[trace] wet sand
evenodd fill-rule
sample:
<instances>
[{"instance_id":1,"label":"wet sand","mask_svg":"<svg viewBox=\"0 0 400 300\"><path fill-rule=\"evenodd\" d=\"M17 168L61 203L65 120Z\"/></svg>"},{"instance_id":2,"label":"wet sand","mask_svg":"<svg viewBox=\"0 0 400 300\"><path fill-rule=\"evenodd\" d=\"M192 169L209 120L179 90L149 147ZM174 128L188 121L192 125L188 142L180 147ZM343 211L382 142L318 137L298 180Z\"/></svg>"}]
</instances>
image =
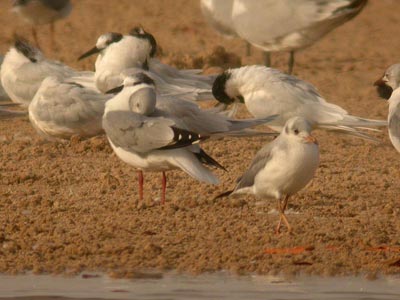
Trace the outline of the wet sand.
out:
<instances>
[{"instance_id":1,"label":"wet sand","mask_svg":"<svg viewBox=\"0 0 400 300\"><path fill-rule=\"evenodd\" d=\"M269 140L261 138L226 140L204 144L205 150L227 168L229 172L215 171L221 179L220 186L209 186L195 181L182 172L169 172L166 206L158 205L161 188L161 174L145 174L145 203L139 203L135 170L119 160L113 153L103 136L84 141L74 139L64 145L45 142L37 135L26 118L0 122L0 272L10 274L25 272L74 274L84 271L102 271L114 277L133 277L139 269L175 270L196 273L225 270L237 273L286 274L302 273L324 275L366 274L372 279L379 273L400 273L400 217L399 186L400 155L392 148L385 130L374 135L384 141L381 145L316 131L321 151L321 165L312 183L290 200L288 218L294 228L294 235L274 235L274 228L278 219L275 200L260 201L248 196L232 199L212 200L215 195L232 187L235 180L244 171L259 148ZM169 0L127 1L86 0L73 2L75 7L70 17L56 24L56 49L50 45L49 28L45 26L40 29L39 40L46 55L79 69L93 69L93 59L77 63L77 57L93 46L98 35L107 31L128 32L131 27L140 24L154 34L162 49L161 60L179 67L231 66L262 63L262 53L254 49L252 57L245 57L245 44L239 40L226 40L215 33L203 20L198 1ZM387 66L397 62L400 40L396 38L400 21L397 1L372 0L360 15L296 57L295 75L314 84L326 99L343 107L353 114L369 118L386 119L388 103L379 99L372 85ZM0 6L0 54L6 52L16 33L30 38L30 28L8 12L9 1L1 1ZM273 66L285 70L287 55L273 55ZM223 46L230 55L215 54L216 46Z\"/></svg>"}]
</instances>

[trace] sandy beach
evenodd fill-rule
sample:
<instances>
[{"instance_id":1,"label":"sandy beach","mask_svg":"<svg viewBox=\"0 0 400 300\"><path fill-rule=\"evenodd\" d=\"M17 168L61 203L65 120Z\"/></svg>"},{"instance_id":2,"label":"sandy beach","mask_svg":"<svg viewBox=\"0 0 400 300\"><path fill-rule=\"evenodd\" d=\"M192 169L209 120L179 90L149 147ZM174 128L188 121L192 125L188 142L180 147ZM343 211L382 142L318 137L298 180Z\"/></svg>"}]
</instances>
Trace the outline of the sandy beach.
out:
<instances>
[{"instance_id":1,"label":"sandy beach","mask_svg":"<svg viewBox=\"0 0 400 300\"><path fill-rule=\"evenodd\" d=\"M205 150L229 171L215 170L222 182L218 187L199 183L180 171L168 172L167 204L160 206L161 174L145 174L145 202L139 203L136 171L116 157L104 136L84 140L74 139L63 144L47 142L36 133L26 118L0 121L0 273L12 274L27 272L75 274L84 271L102 271L114 277L132 277L144 270L175 270L192 273L226 270L236 273L345 275L364 274L373 279L377 274L400 273L400 155L391 145L385 128L374 136L382 140L380 144L319 131L315 132L321 150L321 164L313 181L289 201L288 218L294 228L293 234L276 235L274 231L278 218L275 201L256 199L250 196L213 200L214 196L233 187L236 178L242 174L257 151L271 139L264 138L228 139L204 143ZM73 11L69 17L56 23L56 45L50 45L49 26L40 26L38 35L41 47L46 56L81 70L94 70L94 58L78 62L76 58L92 47L100 34L111 31L126 33L138 23L154 35L161 47L160 58L163 62L182 68L232 67L263 62L262 52L254 48L251 57L245 57L245 43L238 39L226 39L215 33L202 17L198 0L157 0L137 1L75 0ZM373 84L389 65L399 62L398 51L400 47L398 0L371 0L359 16L334 31L311 47L298 53L294 74L315 85L327 101L340 105L354 115L377 119L387 119L387 102L378 97ZM10 1L0 1L0 53L5 54L12 43L15 33L31 39L30 28L10 12ZM273 67L286 71L287 53L273 55ZM248 116L242 107L239 117Z\"/></svg>"}]
</instances>

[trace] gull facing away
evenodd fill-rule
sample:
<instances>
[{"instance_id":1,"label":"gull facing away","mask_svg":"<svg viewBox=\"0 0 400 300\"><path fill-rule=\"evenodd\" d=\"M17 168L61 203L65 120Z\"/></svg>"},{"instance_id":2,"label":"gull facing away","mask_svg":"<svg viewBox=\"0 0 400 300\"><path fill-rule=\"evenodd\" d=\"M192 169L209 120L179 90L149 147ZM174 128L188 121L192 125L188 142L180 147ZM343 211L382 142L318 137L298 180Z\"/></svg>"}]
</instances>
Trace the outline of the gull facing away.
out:
<instances>
[{"instance_id":1,"label":"gull facing away","mask_svg":"<svg viewBox=\"0 0 400 300\"><path fill-rule=\"evenodd\" d=\"M215 198L239 194L252 194L260 198L273 198L278 200L278 209L280 214L280 218L275 232L279 233L282 220L286 225L290 233L292 229L285 215L285 211L290 196L294 195L308 184L314 176L319 164L319 148L316 139L311 135L312 125L305 119L301 117L295 117L288 120L284 128L278 137L270 143L264 146L255 156L250 166L241 177L237 180L237 184L233 190L221 194Z\"/></svg>"},{"instance_id":2,"label":"gull facing away","mask_svg":"<svg viewBox=\"0 0 400 300\"><path fill-rule=\"evenodd\" d=\"M200 5L203 15L207 21L217 32L223 36L228 38L232 38L239 37L235 30L234 25L232 19L232 12L233 4L234 0L201 0ZM251 44L246 41L246 53L248 57L251 53Z\"/></svg>"},{"instance_id":3,"label":"gull facing away","mask_svg":"<svg viewBox=\"0 0 400 300\"><path fill-rule=\"evenodd\" d=\"M94 72L79 72L59 62L47 59L39 49L31 45L26 41L18 38L15 43L6 54L0 72L0 78L4 89L13 102L21 104L27 108L35 95L39 87L44 79L49 76L55 76L63 78L69 78L74 81L85 86L95 89L94 76Z\"/></svg>"},{"instance_id":4,"label":"gull facing away","mask_svg":"<svg viewBox=\"0 0 400 300\"><path fill-rule=\"evenodd\" d=\"M295 51L308 47L337 27L348 21L357 15L367 5L367 0L332 0L328 1L314 0L234 0L232 12L232 20L235 30L238 35L252 44L252 45L265 51L265 64L270 67L270 52L282 51L286 51L290 52L289 66L288 73L292 74L294 63L294 55Z\"/></svg>"},{"instance_id":5,"label":"gull facing away","mask_svg":"<svg viewBox=\"0 0 400 300\"><path fill-rule=\"evenodd\" d=\"M383 98L388 100L389 104L388 123L388 127L389 137L395 149L400 153L400 89L398 88L400 84L400 64L394 64L387 69L382 77L375 82L379 95Z\"/></svg>"},{"instance_id":6,"label":"gull facing away","mask_svg":"<svg viewBox=\"0 0 400 300\"><path fill-rule=\"evenodd\" d=\"M143 201L143 171L154 172L162 172L162 203L165 203L166 181L165 172L169 170L180 169L199 181L214 184L218 183L217 177L203 165L215 166L213 167L224 168L205 152L197 143L210 137L237 136L244 136L246 128L267 123L277 116L268 117L260 120L231 120L220 114L211 111L201 110L195 103L173 98L157 98L155 88L154 81L144 73L138 73L124 79L124 87L121 92L107 102L103 118L103 127L113 150L122 161L138 169L139 187L139 198Z\"/></svg>"},{"instance_id":7,"label":"gull facing away","mask_svg":"<svg viewBox=\"0 0 400 300\"><path fill-rule=\"evenodd\" d=\"M71 13L72 7L70 0L13 0L13 7L12 11L22 18L23 20L32 25L32 34L35 42L37 46L39 45L36 31L35 26L39 25L50 24L52 43L54 46L54 22L59 19L65 18Z\"/></svg>"},{"instance_id":8,"label":"gull facing away","mask_svg":"<svg viewBox=\"0 0 400 300\"><path fill-rule=\"evenodd\" d=\"M324 129L336 132L374 140L373 138L357 129L368 129L372 130L371 127L387 126L387 122L383 120L373 120L356 117L348 114L348 112L339 106L328 102L322 97L314 86L291 75L285 74L275 69L254 65L233 69L229 69L217 77L213 86L213 93L215 98L224 105L234 104L234 112L240 103L244 103L247 109L254 117L259 118L265 117L271 115L280 115L267 126L277 131L281 131L287 121L291 118L297 116L305 118L316 128Z\"/></svg>"},{"instance_id":9,"label":"gull facing away","mask_svg":"<svg viewBox=\"0 0 400 300\"><path fill-rule=\"evenodd\" d=\"M186 89L186 92L190 93L194 91L198 94L198 99L212 99L211 87L215 76L211 75L197 75L202 70L179 70L162 63L155 58L157 48L157 44L155 38L141 27L136 27L130 31L130 35L123 35L119 33L107 33L100 36L96 42L96 46L91 49L79 57L79 60L98 53L95 65L95 80L98 89L104 93L122 84L121 73L127 69L134 68L140 68L156 75L155 79L159 91L161 91L163 82L179 87L179 89ZM163 81L157 81L158 76Z\"/></svg>"},{"instance_id":10,"label":"gull facing away","mask_svg":"<svg viewBox=\"0 0 400 300\"><path fill-rule=\"evenodd\" d=\"M44 79L29 106L29 118L33 126L39 134L49 140L69 139L73 136L80 136L86 138L94 136L103 133L102 120L106 101L113 97L110 95L104 95L99 92L63 78L59 78L51 76Z\"/></svg>"}]
</instances>

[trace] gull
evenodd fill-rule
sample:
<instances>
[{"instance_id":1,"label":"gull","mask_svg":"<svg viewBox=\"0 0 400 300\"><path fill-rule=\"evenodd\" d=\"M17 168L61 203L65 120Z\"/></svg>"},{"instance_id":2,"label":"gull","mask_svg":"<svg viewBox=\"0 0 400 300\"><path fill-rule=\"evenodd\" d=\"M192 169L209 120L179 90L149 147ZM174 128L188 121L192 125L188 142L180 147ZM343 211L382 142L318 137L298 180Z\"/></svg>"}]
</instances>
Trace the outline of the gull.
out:
<instances>
[{"instance_id":1,"label":"gull","mask_svg":"<svg viewBox=\"0 0 400 300\"><path fill-rule=\"evenodd\" d=\"M104 111L106 101L113 97L110 95L104 95L99 92L81 85L68 79L50 76L44 79L29 106L29 118L33 126L39 134L49 140L69 139L73 136L78 136L86 138L98 135L104 132L102 126L102 118Z\"/></svg>"},{"instance_id":2,"label":"gull","mask_svg":"<svg viewBox=\"0 0 400 300\"><path fill-rule=\"evenodd\" d=\"M223 36L228 38L232 38L239 37L235 30L234 25L232 20L232 16L233 0L201 0L200 5L203 15L207 21L217 32ZM251 51L251 45L246 41L246 55L250 57Z\"/></svg>"},{"instance_id":3,"label":"gull","mask_svg":"<svg viewBox=\"0 0 400 300\"><path fill-rule=\"evenodd\" d=\"M31 45L26 41L21 39L17 39L14 44L6 54L0 72L0 77L3 87L13 102L18 103L26 107L28 107L43 80L49 76L55 76L65 78L71 78L76 82L85 86L95 89L94 76L94 72L79 72L59 62L47 59L39 49Z\"/></svg>"},{"instance_id":4,"label":"gull","mask_svg":"<svg viewBox=\"0 0 400 300\"><path fill-rule=\"evenodd\" d=\"M32 25L32 34L35 41L36 45L39 45L36 31L35 26L39 25L50 24L52 43L54 46L54 22L59 19L67 17L70 13L72 9L72 4L71 6L70 0L13 0L13 11L25 21Z\"/></svg>"},{"instance_id":5,"label":"gull","mask_svg":"<svg viewBox=\"0 0 400 300\"><path fill-rule=\"evenodd\" d=\"M103 119L103 127L113 150L120 159L138 170L139 188L139 198L143 201L143 171L154 172L162 172L162 203L165 203L166 181L165 171L179 168L197 180L211 184L217 184L219 179L203 165L208 165L223 169L221 165L206 153L197 143L210 137L237 136L243 136L246 132L246 128L266 123L277 117L272 116L258 120L231 120L220 114L211 111L201 110L195 103L168 97L157 97L153 80L144 73L138 73L124 79L122 91L106 103Z\"/></svg>"},{"instance_id":6,"label":"gull","mask_svg":"<svg viewBox=\"0 0 400 300\"><path fill-rule=\"evenodd\" d=\"M356 129L365 129L374 130L370 127L387 126L387 122L383 120L371 120L349 115L348 112L339 106L328 102L322 97L314 86L291 75L285 74L277 70L263 66L254 65L233 69L229 69L217 77L213 85L213 93L215 98L224 105L234 104L234 110L235 112L239 103L244 103L250 114L257 118L260 118L275 114L280 115L267 126L280 132L289 118L300 116L308 120L314 127L373 140L375 139L361 132Z\"/></svg>"},{"instance_id":7,"label":"gull","mask_svg":"<svg viewBox=\"0 0 400 300\"><path fill-rule=\"evenodd\" d=\"M379 95L383 98L388 99L389 104L388 123L388 127L389 137L395 149L400 153L400 89L398 88L400 84L400 64L394 64L387 69L382 77L375 82L375 84L377 87Z\"/></svg>"},{"instance_id":8,"label":"gull","mask_svg":"<svg viewBox=\"0 0 400 300\"><path fill-rule=\"evenodd\" d=\"M270 143L263 147L255 156L250 166L241 177L237 180L237 184L233 190L220 194L217 198L239 194L252 194L258 197L273 198L278 200L278 206L280 217L278 224L276 228L276 233L280 233L280 228L282 221L286 224L289 233L293 230L286 217L285 212L288 203L289 197L295 194L307 185L314 176L319 164L319 149L317 141L311 134L312 128L312 124L302 117L289 118L284 128L278 137Z\"/></svg>"},{"instance_id":9,"label":"gull","mask_svg":"<svg viewBox=\"0 0 400 300\"><path fill-rule=\"evenodd\" d=\"M102 35L97 39L96 46L89 50L78 58L80 60L98 53L95 65L95 79L97 87L100 91L105 92L121 85L123 80L121 73L127 69L134 68L140 68L156 75L155 80L159 90L161 90L164 82L176 86L189 92L196 92L199 99L212 99L211 88L215 76L197 75L201 70L179 70L162 63L154 57L158 48L155 38L141 27L134 27L128 36L120 33L111 32ZM162 81L157 79L162 77Z\"/></svg>"},{"instance_id":10,"label":"gull","mask_svg":"<svg viewBox=\"0 0 400 300\"><path fill-rule=\"evenodd\" d=\"M232 20L236 33L254 46L265 51L265 62L267 66L271 65L269 52L284 51L289 51L290 53L288 74L292 74L294 63L294 55L295 51L308 47L337 27L353 18L363 9L368 0L332 0L328 1L312 0L234 0L232 11Z\"/></svg>"}]
</instances>

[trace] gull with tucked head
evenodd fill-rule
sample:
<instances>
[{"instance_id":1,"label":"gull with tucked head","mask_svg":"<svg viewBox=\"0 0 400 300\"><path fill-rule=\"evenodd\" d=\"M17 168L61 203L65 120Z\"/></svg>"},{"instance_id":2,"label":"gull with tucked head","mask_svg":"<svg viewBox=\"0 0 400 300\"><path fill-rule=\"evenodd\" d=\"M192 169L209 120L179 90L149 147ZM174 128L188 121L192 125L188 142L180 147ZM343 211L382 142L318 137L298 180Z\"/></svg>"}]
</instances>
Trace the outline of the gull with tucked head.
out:
<instances>
[{"instance_id":1,"label":"gull with tucked head","mask_svg":"<svg viewBox=\"0 0 400 300\"><path fill-rule=\"evenodd\" d=\"M348 114L348 112L339 106L328 102L322 97L314 86L294 76L286 74L274 69L263 66L254 65L233 69L227 70L216 78L212 90L215 98L224 106L231 104L237 107L241 102L245 105L247 109L253 116L258 118L275 114L280 115L268 126L280 132L290 118L297 116L305 118L316 128L325 129L331 131L355 136L376 141L377 140L358 129L365 129L374 130L370 127L386 126L387 122L383 120L374 120L362 118Z\"/></svg>"},{"instance_id":2,"label":"gull with tucked head","mask_svg":"<svg viewBox=\"0 0 400 300\"><path fill-rule=\"evenodd\" d=\"M138 72L125 78L120 93L107 102L103 118L103 127L113 149L119 158L137 169L139 178L139 198L143 200L143 171L150 172L162 172L163 176L162 185L162 202L165 202L166 179L165 172L169 170L180 169L199 181L214 184L218 183L217 177L203 165L212 166L223 169L223 167L211 157L197 144L201 141L215 137L260 135L260 133L249 130L246 128L270 122L277 116L271 116L262 119L238 120L232 120L227 117L212 110L202 110L194 103L172 97L157 97L154 81L143 72ZM276 135L262 132L261 135ZM116 92L115 88L111 92Z\"/></svg>"}]
</instances>

